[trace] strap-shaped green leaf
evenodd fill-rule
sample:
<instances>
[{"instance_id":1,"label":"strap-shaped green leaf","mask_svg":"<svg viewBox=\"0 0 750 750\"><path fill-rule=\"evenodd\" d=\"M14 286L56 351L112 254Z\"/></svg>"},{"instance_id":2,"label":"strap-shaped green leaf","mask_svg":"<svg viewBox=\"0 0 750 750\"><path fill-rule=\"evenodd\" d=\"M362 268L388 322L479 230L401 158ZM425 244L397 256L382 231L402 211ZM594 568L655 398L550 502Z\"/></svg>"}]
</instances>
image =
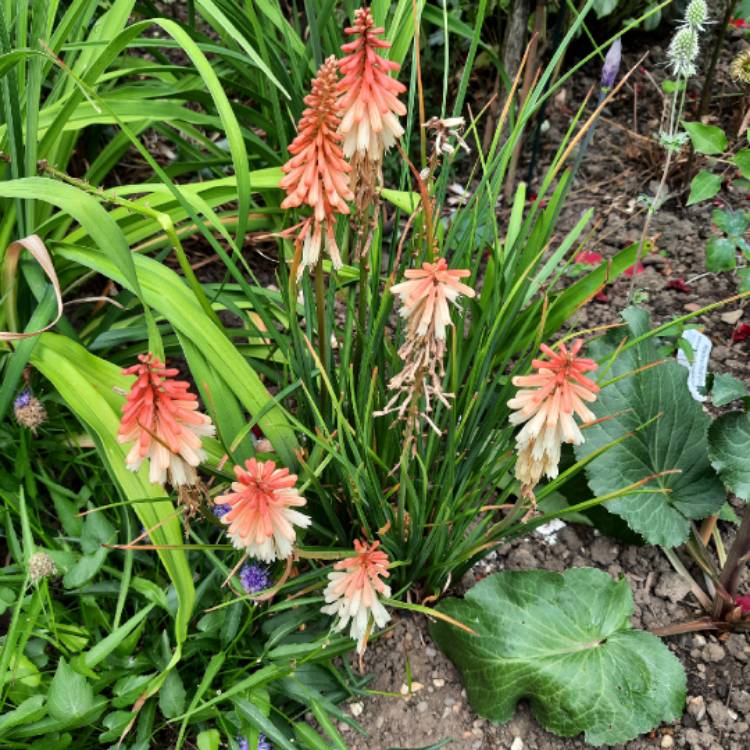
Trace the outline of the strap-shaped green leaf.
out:
<instances>
[{"instance_id":1,"label":"strap-shaped green leaf","mask_svg":"<svg viewBox=\"0 0 750 750\"><path fill-rule=\"evenodd\" d=\"M191 341L207 360L211 362L245 409L258 420L258 424L286 464L292 466L296 461L295 451L297 444L294 432L282 407L276 403L256 373L227 337L206 316L195 297L175 272L154 260L143 256L134 256L137 274L147 303L164 316L181 335ZM59 255L100 272L123 286L130 288L129 281L112 261L93 249L67 246L56 251Z\"/></svg>"},{"instance_id":2,"label":"strap-shaped green leaf","mask_svg":"<svg viewBox=\"0 0 750 750\"><path fill-rule=\"evenodd\" d=\"M131 380L121 374L119 368L89 353L78 344L63 336L49 333L40 336L30 361L52 384L71 410L90 431L97 444L100 456L126 500L137 501L150 498L151 502L136 502L131 505L156 545L180 545L182 541L181 526L173 504L167 499L163 487L148 482L148 468L144 465L137 474L126 469L127 447L118 443L116 437L120 420L119 409L122 399L113 388L127 389ZM191 573L183 550L159 550L158 554L175 588L178 600L178 608L175 620L175 632L178 645L185 641L195 596Z\"/></svg>"}]
</instances>

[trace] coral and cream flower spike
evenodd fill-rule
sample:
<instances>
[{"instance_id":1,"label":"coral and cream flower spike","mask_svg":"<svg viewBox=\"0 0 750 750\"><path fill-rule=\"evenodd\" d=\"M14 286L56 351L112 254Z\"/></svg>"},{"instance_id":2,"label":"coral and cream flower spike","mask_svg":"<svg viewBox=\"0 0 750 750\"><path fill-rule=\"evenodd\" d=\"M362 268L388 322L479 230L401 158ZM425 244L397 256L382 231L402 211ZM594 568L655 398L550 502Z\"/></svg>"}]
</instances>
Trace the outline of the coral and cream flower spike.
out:
<instances>
[{"instance_id":1,"label":"coral and cream flower spike","mask_svg":"<svg viewBox=\"0 0 750 750\"><path fill-rule=\"evenodd\" d=\"M296 538L296 527L306 528L310 525L311 519L293 508L305 506L306 502L296 489L297 476L290 473L287 468L277 468L274 461L261 461L251 458L245 462L245 467L235 466L234 471L237 481L232 483L232 492L216 497L213 503L229 507L219 520L228 527L227 532L235 548L245 550L248 556L267 562L290 557Z\"/></svg>"},{"instance_id":2,"label":"coral and cream flower spike","mask_svg":"<svg viewBox=\"0 0 750 750\"><path fill-rule=\"evenodd\" d=\"M355 11L353 26L345 29L345 33L357 37L352 41L343 45L341 49L347 55L338 63L343 77L339 85L340 101L343 117L339 129L343 137L344 154L349 158L357 153L368 156L371 161L379 162L384 154L405 131L397 118L406 114L406 108L397 97L406 91L406 87L388 74L400 70L401 66L380 56L377 51L389 48L391 43L379 38L384 33L384 29L376 26L371 11L365 7Z\"/></svg>"},{"instance_id":3,"label":"coral and cream flower spike","mask_svg":"<svg viewBox=\"0 0 750 750\"><path fill-rule=\"evenodd\" d=\"M282 167L284 175L279 185L288 193L281 205L283 209L309 205L314 214L302 223L296 242L303 248L300 272L315 265L319 258L321 246L325 246L336 269L342 265L334 234L335 214L350 214L347 202L354 198L349 185L350 166L344 160L340 144L341 136L337 131L340 123L340 106L337 100L338 71L335 57L329 57L322 65L312 83L311 93L304 100L307 106L299 122L297 136L289 147L292 157Z\"/></svg>"},{"instance_id":4,"label":"coral and cream flower spike","mask_svg":"<svg viewBox=\"0 0 750 750\"><path fill-rule=\"evenodd\" d=\"M584 374L597 369L594 360L578 357L584 341L580 339L574 342L569 350L561 343L557 352L546 345L541 345L541 350L550 360L532 360L532 367L537 370L536 374L513 377L513 384L521 387L514 398L508 401L508 406L515 411L510 417L512 425L525 424L516 437L517 449L516 477L521 483L523 496L533 500L533 490L544 474L550 479L557 476L562 442L578 445L585 441L574 417L575 413L584 422L594 421L595 416L584 402L595 402L599 387Z\"/></svg>"},{"instance_id":5,"label":"coral and cream flower spike","mask_svg":"<svg viewBox=\"0 0 750 750\"><path fill-rule=\"evenodd\" d=\"M391 293L400 297L401 305L399 312L401 316L408 319L409 333L413 335L424 336L430 333L438 340L445 340L445 329L451 322L448 302L456 304L457 298L462 295L472 298L476 295L474 290L459 280L471 276L471 271L463 269L449 269L445 259L439 257L435 263L424 262L420 269L408 269L403 273L407 280L391 287Z\"/></svg>"},{"instance_id":6,"label":"coral and cream flower spike","mask_svg":"<svg viewBox=\"0 0 750 750\"><path fill-rule=\"evenodd\" d=\"M380 542L375 542L369 545L365 542L354 540L354 555L336 563L333 572L328 574L329 582L324 592L326 604L321 611L339 618L333 629L340 632L350 623L350 637L357 642L357 651L360 655L364 653L370 630L370 616L372 616L375 626L381 628L390 620L390 616L380 601L378 595L387 598L391 595L390 587L381 579L389 577L388 569L389 561L386 553L378 549Z\"/></svg>"},{"instance_id":7,"label":"coral and cream flower spike","mask_svg":"<svg viewBox=\"0 0 750 750\"><path fill-rule=\"evenodd\" d=\"M447 408L451 407L448 399L453 395L444 392L442 386L446 340L446 329L451 323L449 302L455 305L460 294L473 299L475 291L460 280L472 275L468 269L449 269L445 259L439 257L434 263L424 262L420 269L407 269L404 273L406 280L391 287L389 291L400 298L399 315L407 320L406 336L398 351L399 356L403 363L402 370L390 379L388 387L394 394L382 410L374 414L377 416L396 412L401 420L409 414L416 414L409 406L415 404L424 396L426 405L417 413L440 435L440 431L430 417L433 398L439 401Z\"/></svg>"},{"instance_id":8,"label":"coral and cream flower spike","mask_svg":"<svg viewBox=\"0 0 750 750\"><path fill-rule=\"evenodd\" d=\"M151 353L137 357L140 363L122 371L126 375L137 375L127 395L117 438L120 443L135 442L126 458L127 468L137 472L144 459L149 459L149 478L151 482L163 484L167 481L175 487L194 485L197 480L196 468L205 458L201 438L215 433L210 417L198 411L198 397L190 391L190 383L174 379L180 371L166 366Z\"/></svg>"}]
</instances>

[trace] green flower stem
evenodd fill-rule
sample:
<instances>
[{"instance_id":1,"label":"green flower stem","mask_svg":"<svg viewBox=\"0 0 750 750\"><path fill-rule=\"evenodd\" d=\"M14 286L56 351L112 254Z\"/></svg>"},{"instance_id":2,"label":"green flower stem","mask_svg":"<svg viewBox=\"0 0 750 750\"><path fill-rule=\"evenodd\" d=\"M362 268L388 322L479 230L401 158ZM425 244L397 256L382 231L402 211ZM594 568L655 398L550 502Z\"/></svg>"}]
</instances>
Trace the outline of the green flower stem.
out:
<instances>
[{"instance_id":1,"label":"green flower stem","mask_svg":"<svg viewBox=\"0 0 750 750\"><path fill-rule=\"evenodd\" d=\"M319 259L314 271L314 279L318 336L318 348L321 370L326 370L328 359L328 343L326 337L325 294L325 282L322 259ZM327 408L327 396L321 373L321 384L320 393L321 413L325 419Z\"/></svg>"}]
</instances>

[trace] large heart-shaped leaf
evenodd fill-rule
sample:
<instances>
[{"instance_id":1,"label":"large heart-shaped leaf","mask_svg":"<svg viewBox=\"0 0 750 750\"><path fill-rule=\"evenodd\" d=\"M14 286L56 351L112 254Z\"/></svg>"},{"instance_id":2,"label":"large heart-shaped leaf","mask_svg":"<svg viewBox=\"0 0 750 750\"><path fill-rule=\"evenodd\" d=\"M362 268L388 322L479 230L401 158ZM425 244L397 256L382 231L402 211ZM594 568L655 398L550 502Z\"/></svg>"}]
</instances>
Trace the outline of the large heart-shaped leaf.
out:
<instances>
[{"instance_id":1,"label":"large heart-shaped leaf","mask_svg":"<svg viewBox=\"0 0 750 750\"><path fill-rule=\"evenodd\" d=\"M441 603L437 609L470 627L479 635L473 636L438 620L430 626L434 639L461 671L470 703L478 713L494 721L509 721L519 700L528 698L534 715L546 729L566 737L584 732L586 740L594 745L622 743L680 715L685 701L686 680L679 661L656 636L632 628L629 621L633 611L632 595L625 579L615 582L605 572L588 568L573 568L562 574L538 570L505 572L488 577L471 589L463 600L452 598Z\"/></svg>"},{"instance_id":2,"label":"large heart-shaped leaf","mask_svg":"<svg viewBox=\"0 0 750 750\"><path fill-rule=\"evenodd\" d=\"M659 363L655 344L648 339L620 353L605 378L616 381L603 388L592 410L602 421L585 430L585 443L576 449L577 458L582 459L617 439L625 437L623 441L607 450L586 466L589 485L597 497L612 493L652 477L637 492L607 502L606 509L619 515L650 543L672 547L684 542L688 537L691 520L701 519L720 510L725 500L725 492L708 459L707 432L710 420L690 394L687 387L687 370L672 359ZM645 311L631 308L623 313L635 337L648 332L649 322ZM591 349L600 359L624 336L619 333L612 339Z\"/></svg>"},{"instance_id":3,"label":"large heart-shaped leaf","mask_svg":"<svg viewBox=\"0 0 750 750\"><path fill-rule=\"evenodd\" d=\"M739 497L746 501L750 500L750 414L743 412L732 412L719 417L711 426L709 432L709 451L712 464L728 487Z\"/></svg>"}]
</instances>

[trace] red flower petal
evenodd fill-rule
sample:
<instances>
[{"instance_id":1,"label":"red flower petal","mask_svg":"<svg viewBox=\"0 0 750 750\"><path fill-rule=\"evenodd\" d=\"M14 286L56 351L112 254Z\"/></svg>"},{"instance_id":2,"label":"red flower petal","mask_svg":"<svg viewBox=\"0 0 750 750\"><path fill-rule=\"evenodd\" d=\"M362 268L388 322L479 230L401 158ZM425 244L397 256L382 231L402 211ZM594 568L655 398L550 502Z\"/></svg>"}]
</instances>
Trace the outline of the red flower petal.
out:
<instances>
[{"instance_id":1,"label":"red flower petal","mask_svg":"<svg viewBox=\"0 0 750 750\"><path fill-rule=\"evenodd\" d=\"M692 289L682 278L670 279L666 285L666 289L672 289L684 293L691 293Z\"/></svg>"},{"instance_id":2,"label":"red flower petal","mask_svg":"<svg viewBox=\"0 0 750 750\"><path fill-rule=\"evenodd\" d=\"M737 343L744 341L750 337L750 324L746 323L740 323L734 330L731 338L732 342Z\"/></svg>"},{"instance_id":3,"label":"red flower petal","mask_svg":"<svg viewBox=\"0 0 750 750\"><path fill-rule=\"evenodd\" d=\"M582 251L576 256L575 261L576 263L585 265L598 266L603 260L603 256L599 253L592 251Z\"/></svg>"},{"instance_id":4,"label":"red flower petal","mask_svg":"<svg viewBox=\"0 0 750 750\"><path fill-rule=\"evenodd\" d=\"M735 602L741 609L744 615L750 613L750 595L745 595L741 596L735 596Z\"/></svg>"},{"instance_id":5,"label":"red flower petal","mask_svg":"<svg viewBox=\"0 0 750 750\"><path fill-rule=\"evenodd\" d=\"M634 273L639 274L643 273L645 269L642 263L640 261L635 265L630 267L624 271L624 274L629 277L632 277Z\"/></svg>"}]
</instances>

